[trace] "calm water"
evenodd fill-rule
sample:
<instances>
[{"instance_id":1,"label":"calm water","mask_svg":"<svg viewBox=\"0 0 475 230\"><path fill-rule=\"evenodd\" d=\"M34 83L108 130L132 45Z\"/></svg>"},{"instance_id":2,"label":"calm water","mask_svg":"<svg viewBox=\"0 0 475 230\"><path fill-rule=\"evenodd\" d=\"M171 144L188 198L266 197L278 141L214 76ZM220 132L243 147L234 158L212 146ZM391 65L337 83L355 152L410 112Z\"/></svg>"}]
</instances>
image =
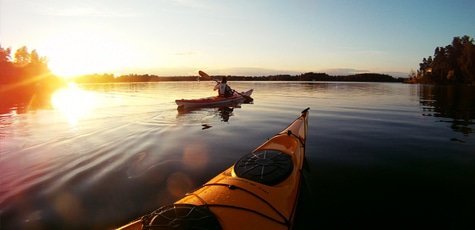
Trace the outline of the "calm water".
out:
<instances>
[{"instance_id":1,"label":"calm water","mask_svg":"<svg viewBox=\"0 0 475 230\"><path fill-rule=\"evenodd\" d=\"M324 229L368 227L387 228L412 228L475 229L475 87L441 87L379 83L305 83L231 82L232 87L239 90L254 88L254 103L226 109L210 108L178 113L173 99L202 97L214 94L212 82L162 83L81 85L56 92L50 107L29 109L21 105L12 105L0 109L0 166L1 184L0 189L1 229L110 229L177 199L187 192L207 181L286 126L306 107L311 107L307 145L308 169L305 174L297 222L298 229Z\"/></svg>"}]
</instances>

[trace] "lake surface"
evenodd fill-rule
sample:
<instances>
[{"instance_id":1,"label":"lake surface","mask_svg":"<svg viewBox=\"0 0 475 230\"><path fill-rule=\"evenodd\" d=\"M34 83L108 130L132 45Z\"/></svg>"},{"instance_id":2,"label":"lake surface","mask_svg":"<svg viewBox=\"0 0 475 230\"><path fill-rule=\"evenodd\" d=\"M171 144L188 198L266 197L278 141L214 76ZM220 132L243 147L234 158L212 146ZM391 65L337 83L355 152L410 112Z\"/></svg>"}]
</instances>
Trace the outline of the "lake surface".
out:
<instances>
[{"instance_id":1,"label":"lake surface","mask_svg":"<svg viewBox=\"0 0 475 230\"><path fill-rule=\"evenodd\" d=\"M55 93L50 103L46 103L44 108L30 108L28 104L4 105L0 110L0 166L1 184L0 189L1 229L108 229L122 225L165 204L169 204L210 179L285 127L299 115L301 110L310 107L309 131L306 154L309 168L305 172L297 219L297 229L412 228L475 229L475 87L441 87L392 83L296 82L229 82L235 90L254 89L254 102L233 108L208 108L183 112L176 111L175 99L203 97L213 95L213 82L165 82L159 83L104 84L71 86Z\"/></svg>"}]
</instances>

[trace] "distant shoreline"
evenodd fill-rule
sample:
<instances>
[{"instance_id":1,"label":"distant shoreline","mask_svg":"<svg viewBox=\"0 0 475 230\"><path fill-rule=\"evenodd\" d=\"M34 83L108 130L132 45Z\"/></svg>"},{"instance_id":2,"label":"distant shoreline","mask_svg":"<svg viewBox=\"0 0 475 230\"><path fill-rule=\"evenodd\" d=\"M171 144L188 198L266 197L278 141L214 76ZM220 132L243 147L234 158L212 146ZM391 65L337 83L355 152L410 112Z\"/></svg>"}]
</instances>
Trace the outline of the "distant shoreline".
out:
<instances>
[{"instance_id":1,"label":"distant shoreline","mask_svg":"<svg viewBox=\"0 0 475 230\"><path fill-rule=\"evenodd\" d=\"M311 72L298 75L290 75L286 74L280 75L258 76L247 76L224 75L214 75L210 77L213 79L203 79L198 76L163 76L144 74L141 75L135 74L122 75L117 77L111 74L97 74L85 75L71 79L77 83L102 83L125 82L153 82L176 81L206 81L219 80L224 76L226 76L229 81L330 81L343 82L341 81L350 82L399 82L401 83L407 80L406 78L395 78L387 74L367 73L339 76L332 76L325 73L316 73Z\"/></svg>"}]
</instances>

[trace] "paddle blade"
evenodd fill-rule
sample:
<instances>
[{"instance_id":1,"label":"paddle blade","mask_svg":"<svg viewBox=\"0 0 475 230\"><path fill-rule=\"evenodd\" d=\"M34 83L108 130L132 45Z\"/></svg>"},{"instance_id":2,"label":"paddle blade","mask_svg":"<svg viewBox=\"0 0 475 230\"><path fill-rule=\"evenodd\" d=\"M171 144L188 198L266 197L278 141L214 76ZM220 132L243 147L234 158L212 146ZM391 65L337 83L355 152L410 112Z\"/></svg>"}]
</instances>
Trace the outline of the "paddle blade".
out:
<instances>
[{"instance_id":1,"label":"paddle blade","mask_svg":"<svg viewBox=\"0 0 475 230\"><path fill-rule=\"evenodd\" d=\"M245 98L245 102L244 100L245 103L249 103L253 101L254 99L252 97L248 96L244 95L246 96L242 96Z\"/></svg>"},{"instance_id":2,"label":"paddle blade","mask_svg":"<svg viewBox=\"0 0 475 230\"><path fill-rule=\"evenodd\" d=\"M234 92L242 96L245 100L244 102L247 103L249 103L253 101L253 98L247 95L241 93L235 90L233 90Z\"/></svg>"},{"instance_id":3,"label":"paddle blade","mask_svg":"<svg viewBox=\"0 0 475 230\"><path fill-rule=\"evenodd\" d=\"M198 73L201 77L207 79L211 79L211 77L207 74L204 72L200 70L199 69Z\"/></svg>"}]
</instances>

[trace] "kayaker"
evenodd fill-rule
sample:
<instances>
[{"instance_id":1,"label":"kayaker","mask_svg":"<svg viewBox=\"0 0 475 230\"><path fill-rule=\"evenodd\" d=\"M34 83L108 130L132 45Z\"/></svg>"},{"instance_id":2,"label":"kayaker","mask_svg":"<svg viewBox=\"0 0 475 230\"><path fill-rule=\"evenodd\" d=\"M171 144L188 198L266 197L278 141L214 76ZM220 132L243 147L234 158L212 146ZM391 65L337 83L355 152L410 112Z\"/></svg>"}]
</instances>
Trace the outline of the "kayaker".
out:
<instances>
[{"instance_id":1,"label":"kayaker","mask_svg":"<svg viewBox=\"0 0 475 230\"><path fill-rule=\"evenodd\" d=\"M233 91L229 85L227 83L227 78L224 76L223 75L221 82L218 82L214 88L214 92L216 90L218 90L218 96L223 97L229 97L233 95Z\"/></svg>"}]
</instances>

